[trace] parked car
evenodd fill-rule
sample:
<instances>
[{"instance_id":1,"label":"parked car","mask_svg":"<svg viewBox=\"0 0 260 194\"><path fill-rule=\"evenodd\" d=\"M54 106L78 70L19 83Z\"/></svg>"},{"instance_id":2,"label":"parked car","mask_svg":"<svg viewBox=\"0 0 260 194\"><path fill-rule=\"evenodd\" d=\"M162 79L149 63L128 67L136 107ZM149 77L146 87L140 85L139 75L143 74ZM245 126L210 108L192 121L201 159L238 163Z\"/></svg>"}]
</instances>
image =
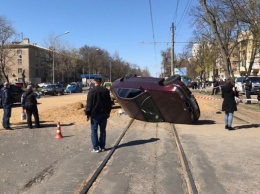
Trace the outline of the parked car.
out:
<instances>
[{"instance_id":1,"label":"parked car","mask_svg":"<svg viewBox=\"0 0 260 194\"><path fill-rule=\"evenodd\" d=\"M251 92L253 94L258 94L258 93L260 90L260 76L249 76L249 80L250 79L252 83L252 87ZM240 92L244 93L245 91L244 85L245 77L246 76L240 76L235 79L235 87L237 87L237 90Z\"/></svg>"},{"instance_id":2,"label":"parked car","mask_svg":"<svg viewBox=\"0 0 260 194\"><path fill-rule=\"evenodd\" d=\"M200 115L200 109L196 100L188 88L181 80L179 75L175 75L166 79L162 78L144 77L130 76L121 78L113 82L111 87L111 91L118 102L127 114L132 118L139 120L150 122L165 122L186 124L190 124L195 122L199 119Z\"/></svg>"},{"instance_id":3,"label":"parked car","mask_svg":"<svg viewBox=\"0 0 260 194\"><path fill-rule=\"evenodd\" d=\"M115 105L115 102L116 100L112 93L110 89L112 85L112 82L104 82L102 85L102 86L107 88L110 92L111 102L112 105Z\"/></svg>"},{"instance_id":4,"label":"parked car","mask_svg":"<svg viewBox=\"0 0 260 194\"><path fill-rule=\"evenodd\" d=\"M82 92L82 87L78 84L70 84L66 87L65 92L68 93L75 93Z\"/></svg>"},{"instance_id":5,"label":"parked car","mask_svg":"<svg viewBox=\"0 0 260 194\"><path fill-rule=\"evenodd\" d=\"M42 89L41 93L44 95L51 95L64 94L64 88L62 84L50 84L46 86Z\"/></svg>"},{"instance_id":6,"label":"parked car","mask_svg":"<svg viewBox=\"0 0 260 194\"><path fill-rule=\"evenodd\" d=\"M45 87L50 84L47 83L40 83L37 85L41 88Z\"/></svg>"},{"instance_id":7,"label":"parked car","mask_svg":"<svg viewBox=\"0 0 260 194\"><path fill-rule=\"evenodd\" d=\"M108 88L106 89L110 89L111 85L112 87L112 82L104 82L102 85L102 86Z\"/></svg>"},{"instance_id":8,"label":"parked car","mask_svg":"<svg viewBox=\"0 0 260 194\"><path fill-rule=\"evenodd\" d=\"M15 85L21 88L23 87L23 83L21 82L16 82Z\"/></svg>"},{"instance_id":9,"label":"parked car","mask_svg":"<svg viewBox=\"0 0 260 194\"><path fill-rule=\"evenodd\" d=\"M21 97L22 95L25 91L20 87L13 84L10 84L10 88L12 95L14 99L14 103L20 103L21 101ZM0 94L0 104L2 108L2 103L1 96ZM0 91L3 86L3 84L0 84Z\"/></svg>"},{"instance_id":10,"label":"parked car","mask_svg":"<svg viewBox=\"0 0 260 194\"><path fill-rule=\"evenodd\" d=\"M188 88L197 89L197 82L195 81L191 81L193 82L188 82L187 85Z\"/></svg>"}]
</instances>

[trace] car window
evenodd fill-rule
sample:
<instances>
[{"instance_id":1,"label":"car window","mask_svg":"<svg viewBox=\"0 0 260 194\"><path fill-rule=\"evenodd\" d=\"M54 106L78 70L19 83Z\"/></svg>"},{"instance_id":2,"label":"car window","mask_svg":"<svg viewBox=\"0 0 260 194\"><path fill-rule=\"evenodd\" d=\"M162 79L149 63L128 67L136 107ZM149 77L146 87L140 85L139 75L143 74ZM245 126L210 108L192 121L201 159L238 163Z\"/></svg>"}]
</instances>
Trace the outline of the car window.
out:
<instances>
[{"instance_id":1,"label":"car window","mask_svg":"<svg viewBox=\"0 0 260 194\"><path fill-rule=\"evenodd\" d=\"M122 98L133 98L142 93L142 91L138 89L121 88L120 88L117 92L118 92L118 96Z\"/></svg>"},{"instance_id":2,"label":"car window","mask_svg":"<svg viewBox=\"0 0 260 194\"><path fill-rule=\"evenodd\" d=\"M244 78L245 77L237 77L236 82L243 82Z\"/></svg>"},{"instance_id":3,"label":"car window","mask_svg":"<svg viewBox=\"0 0 260 194\"><path fill-rule=\"evenodd\" d=\"M250 77L250 80L253 82L260 82L260 77Z\"/></svg>"},{"instance_id":4,"label":"car window","mask_svg":"<svg viewBox=\"0 0 260 194\"><path fill-rule=\"evenodd\" d=\"M48 85L44 88L53 88L53 85Z\"/></svg>"},{"instance_id":5,"label":"car window","mask_svg":"<svg viewBox=\"0 0 260 194\"><path fill-rule=\"evenodd\" d=\"M111 87L111 84L110 83L106 83L105 82L104 87Z\"/></svg>"},{"instance_id":6,"label":"car window","mask_svg":"<svg viewBox=\"0 0 260 194\"><path fill-rule=\"evenodd\" d=\"M139 98L137 98L136 102L141 111L141 112L144 117L146 121L155 122L159 122L164 121L164 119L162 115L156 105L155 105L153 100L149 94L145 93Z\"/></svg>"}]
</instances>

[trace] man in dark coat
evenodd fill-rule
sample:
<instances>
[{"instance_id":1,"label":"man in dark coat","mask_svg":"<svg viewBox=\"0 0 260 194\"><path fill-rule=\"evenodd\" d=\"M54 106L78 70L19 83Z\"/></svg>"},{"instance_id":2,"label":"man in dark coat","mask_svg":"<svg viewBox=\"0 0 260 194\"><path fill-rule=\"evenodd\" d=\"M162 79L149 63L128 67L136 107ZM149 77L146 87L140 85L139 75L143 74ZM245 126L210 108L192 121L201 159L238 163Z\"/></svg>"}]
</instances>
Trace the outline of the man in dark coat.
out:
<instances>
[{"instance_id":1,"label":"man in dark coat","mask_svg":"<svg viewBox=\"0 0 260 194\"><path fill-rule=\"evenodd\" d=\"M213 95L217 94L219 91L219 82L215 79L213 80L213 84L212 95Z\"/></svg>"},{"instance_id":2,"label":"man in dark coat","mask_svg":"<svg viewBox=\"0 0 260 194\"><path fill-rule=\"evenodd\" d=\"M102 79L100 78L95 78L94 81L95 87L92 88L89 92L87 98L87 104L85 112L87 121L90 119L91 121L91 137L93 149L92 152L96 152L97 153L105 150L106 138L106 131L107 119L109 118L111 110L111 102L110 93L108 89L104 87L101 86ZM98 133L97 135L98 125L100 128L100 136L98 141Z\"/></svg>"},{"instance_id":3,"label":"man in dark coat","mask_svg":"<svg viewBox=\"0 0 260 194\"><path fill-rule=\"evenodd\" d=\"M10 120L12 108L13 99L12 94L10 90L10 84L7 82L5 82L4 85L5 86L1 88L1 97L3 109L4 111L2 124L3 124L4 129L8 130L12 130L12 128L10 126Z\"/></svg>"},{"instance_id":4,"label":"man in dark coat","mask_svg":"<svg viewBox=\"0 0 260 194\"><path fill-rule=\"evenodd\" d=\"M248 76L246 76L246 78L244 82L245 90L246 97L247 99L251 99L251 95L252 83ZM251 104L251 100L246 100L248 101L244 104Z\"/></svg>"},{"instance_id":5,"label":"man in dark coat","mask_svg":"<svg viewBox=\"0 0 260 194\"><path fill-rule=\"evenodd\" d=\"M32 129L32 114L34 117L35 123L35 127L38 128L40 128L39 116L38 111L37 104L37 100L35 94L32 89L32 86L30 85L27 86L27 90L22 96L21 102L22 104L23 110L26 110L27 116L27 120L28 128Z\"/></svg>"},{"instance_id":6,"label":"man in dark coat","mask_svg":"<svg viewBox=\"0 0 260 194\"><path fill-rule=\"evenodd\" d=\"M224 116L225 124L225 129L232 130L234 130L234 128L232 128L232 124L234 113L234 111L237 111L237 107L235 99L235 93L233 89L234 87L234 85L231 79L229 77L226 82L224 86L222 88L222 98L224 98L222 105L222 111L225 111L225 118Z\"/></svg>"}]
</instances>

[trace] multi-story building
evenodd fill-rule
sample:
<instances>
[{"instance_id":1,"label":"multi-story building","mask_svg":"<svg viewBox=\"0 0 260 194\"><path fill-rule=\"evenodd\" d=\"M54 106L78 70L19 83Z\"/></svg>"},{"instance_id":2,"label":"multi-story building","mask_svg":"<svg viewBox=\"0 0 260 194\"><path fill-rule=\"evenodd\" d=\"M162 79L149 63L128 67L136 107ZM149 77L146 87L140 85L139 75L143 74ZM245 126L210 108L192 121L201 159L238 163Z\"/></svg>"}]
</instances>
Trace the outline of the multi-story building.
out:
<instances>
[{"instance_id":1,"label":"multi-story building","mask_svg":"<svg viewBox=\"0 0 260 194\"><path fill-rule=\"evenodd\" d=\"M260 75L260 48L253 48L255 47L253 43L253 35L249 31L245 31L239 34L238 40L239 46L238 44L239 50L239 62L238 66L240 74L240 75L244 75L246 74L250 64L250 61L252 54L253 51L257 51L255 57L254 55L254 60L252 68L252 71L249 73L252 75Z\"/></svg>"},{"instance_id":2,"label":"multi-story building","mask_svg":"<svg viewBox=\"0 0 260 194\"><path fill-rule=\"evenodd\" d=\"M253 58L254 59L251 72L250 71L250 75L260 75L260 48L253 44L253 35L247 31L243 32L239 35L237 46L236 44L234 47L234 43L230 43L231 51L229 57L231 65L231 70L235 78L236 77L246 75L248 71L250 64L251 58ZM221 56L219 57L218 57L215 64L212 64L213 68L209 73L209 81L212 78L226 79L226 78L223 66L223 61ZM196 44L195 46L194 44L192 51L193 57L197 55L198 55L198 44ZM253 51L257 51L255 56L252 57L252 53Z\"/></svg>"},{"instance_id":3,"label":"multi-story building","mask_svg":"<svg viewBox=\"0 0 260 194\"><path fill-rule=\"evenodd\" d=\"M8 59L9 59L6 63L7 68L6 73L9 78L9 82L12 83L22 82L23 76L26 83L37 84L43 82L50 82L51 77L50 74L52 65L52 50L39 46L35 44L30 44L29 39L25 39L20 42L13 42L9 47Z\"/></svg>"},{"instance_id":4,"label":"multi-story building","mask_svg":"<svg viewBox=\"0 0 260 194\"><path fill-rule=\"evenodd\" d=\"M233 47L230 50L232 51L229 56L231 67L230 71L232 71L234 76L235 77L236 77L240 76L239 67L239 50L237 46L234 46L234 44L230 44L230 47ZM226 77L224 69L224 65L221 55L218 59L217 57L216 63L213 69L214 69L212 75L214 78L218 78L223 80L227 78Z\"/></svg>"}]
</instances>

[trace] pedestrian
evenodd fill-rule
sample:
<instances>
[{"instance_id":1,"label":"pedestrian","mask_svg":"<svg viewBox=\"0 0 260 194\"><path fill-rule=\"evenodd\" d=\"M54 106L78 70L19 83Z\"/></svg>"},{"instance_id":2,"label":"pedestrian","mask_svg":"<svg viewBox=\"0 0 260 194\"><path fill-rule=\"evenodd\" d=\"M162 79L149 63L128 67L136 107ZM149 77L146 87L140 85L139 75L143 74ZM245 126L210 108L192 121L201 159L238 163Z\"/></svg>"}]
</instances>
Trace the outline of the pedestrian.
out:
<instances>
[{"instance_id":1,"label":"pedestrian","mask_svg":"<svg viewBox=\"0 0 260 194\"><path fill-rule=\"evenodd\" d=\"M106 130L107 120L110 116L111 108L111 99L109 90L106 88L101 86L102 80L101 78L96 78L95 77L94 82L95 87L92 88L89 92L87 98L87 103L85 112L86 116L86 120L91 122L91 139L93 148L92 152L96 152L97 153L105 150L106 140ZM100 129L100 135L98 140L98 138L98 125Z\"/></svg>"},{"instance_id":2,"label":"pedestrian","mask_svg":"<svg viewBox=\"0 0 260 194\"><path fill-rule=\"evenodd\" d=\"M222 111L225 111L225 117L224 115L225 125L225 129L232 130L234 130L233 126L232 128L232 124L234 113L234 111L237 111L237 107L235 99L236 93L235 95L234 88L234 84L230 77L226 81L226 82L222 88L222 98L224 99L222 105Z\"/></svg>"},{"instance_id":3,"label":"pedestrian","mask_svg":"<svg viewBox=\"0 0 260 194\"><path fill-rule=\"evenodd\" d=\"M213 84L212 95L213 95L217 94L219 91L219 82L215 79L213 80Z\"/></svg>"},{"instance_id":4,"label":"pedestrian","mask_svg":"<svg viewBox=\"0 0 260 194\"><path fill-rule=\"evenodd\" d=\"M246 99L247 97L247 102L244 104L251 104L251 95L252 83L248 76L246 76L246 78L244 82L245 89Z\"/></svg>"},{"instance_id":5,"label":"pedestrian","mask_svg":"<svg viewBox=\"0 0 260 194\"><path fill-rule=\"evenodd\" d=\"M10 120L12 109L13 99L14 101L10 88L10 84L7 82L5 82L4 85L5 86L1 88L1 96L3 109L4 111L2 124L4 128L4 129L9 130L13 130L10 126Z\"/></svg>"},{"instance_id":6,"label":"pedestrian","mask_svg":"<svg viewBox=\"0 0 260 194\"><path fill-rule=\"evenodd\" d=\"M28 85L27 87L27 91L23 93L21 100L21 102L23 110L24 112L26 109L27 118L27 122L28 128L32 129L32 115L34 116L35 126L36 128L40 128L39 113L38 115L37 101L36 96L33 91L31 85Z\"/></svg>"},{"instance_id":7,"label":"pedestrian","mask_svg":"<svg viewBox=\"0 0 260 194\"><path fill-rule=\"evenodd\" d=\"M201 84L200 90L200 94L203 89L206 93L207 92L206 87L206 82L202 80L200 86Z\"/></svg>"}]
</instances>

